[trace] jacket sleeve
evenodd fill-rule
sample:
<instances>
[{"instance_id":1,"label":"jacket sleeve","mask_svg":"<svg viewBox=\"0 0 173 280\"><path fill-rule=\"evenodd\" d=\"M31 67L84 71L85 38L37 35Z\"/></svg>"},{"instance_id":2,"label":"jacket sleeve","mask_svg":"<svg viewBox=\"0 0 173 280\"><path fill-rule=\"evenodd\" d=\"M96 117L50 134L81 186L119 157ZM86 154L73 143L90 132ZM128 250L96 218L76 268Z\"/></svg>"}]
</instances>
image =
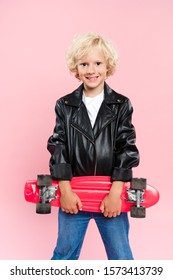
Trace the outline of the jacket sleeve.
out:
<instances>
[{"instance_id":1,"label":"jacket sleeve","mask_svg":"<svg viewBox=\"0 0 173 280\"><path fill-rule=\"evenodd\" d=\"M135 129L131 121L132 119L133 108L129 99L126 99L125 102L120 105L120 108L118 116L117 134L116 139L114 151L115 155L114 163L115 162L112 174L112 181L130 181L132 178L132 168L137 166L139 163L139 153L137 148L135 144L136 140L136 136Z\"/></svg>"},{"instance_id":2,"label":"jacket sleeve","mask_svg":"<svg viewBox=\"0 0 173 280\"><path fill-rule=\"evenodd\" d=\"M71 166L69 162L68 148L66 134L66 122L64 114L62 107L62 102L60 99L56 104L55 108L56 118L56 126L55 126L53 135L48 139L48 143L47 148L48 150L51 154L50 163L49 161L50 172L53 179L60 180L71 180L72 176L72 171Z\"/></svg>"}]
</instances>

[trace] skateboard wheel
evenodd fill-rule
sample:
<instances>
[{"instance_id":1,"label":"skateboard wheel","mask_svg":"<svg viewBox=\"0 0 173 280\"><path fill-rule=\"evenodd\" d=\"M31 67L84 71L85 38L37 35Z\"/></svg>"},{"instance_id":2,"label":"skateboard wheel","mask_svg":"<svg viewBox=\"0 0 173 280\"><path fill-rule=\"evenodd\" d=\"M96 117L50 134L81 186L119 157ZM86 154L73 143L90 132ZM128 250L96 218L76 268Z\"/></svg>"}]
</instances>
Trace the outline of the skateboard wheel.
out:
<instances>
[{"instance_id":1,"label":"skateboard wheel","mask_svg":"<svg viewBox=\"0 0 173 280\"><path fill-rule=\"evenodd\" d=\"M146 188L146 179L144 178L133 178L131 182L131 189L136 190L145 190Z\"/></svg>"},{"instance_id":2,"label":"skateboard wheel","mask_svg":"<svg viewBox=\"0 0 173 280\"><path fill-rule=\"evenodd\" d=\"M36 203L36 213L39 214L50 214L51 212L51 204L49 203Z\"/></svg>"},{"instance_id":3,"label":"skateboard wheel","mask_svg":"<svg viewBox=\"0 0 173 280\"><path fill-rule=\"evenodd\" d=\"M146 208L141 206L140 207L132 206L131 205L130 215L131 217L136 218L145 218L146 214Z\"/></svg>"},{"instance_id":4,"label":"skateboard wheel","mask_svg":"<svg viewBox=\"0 0 173 280\"><path fill-rule=\"evenodd\" d=\"M52 179L50 175L37 175L37 182L38 186L51 186L52 184Z\"/></svg>"}]
</instances>

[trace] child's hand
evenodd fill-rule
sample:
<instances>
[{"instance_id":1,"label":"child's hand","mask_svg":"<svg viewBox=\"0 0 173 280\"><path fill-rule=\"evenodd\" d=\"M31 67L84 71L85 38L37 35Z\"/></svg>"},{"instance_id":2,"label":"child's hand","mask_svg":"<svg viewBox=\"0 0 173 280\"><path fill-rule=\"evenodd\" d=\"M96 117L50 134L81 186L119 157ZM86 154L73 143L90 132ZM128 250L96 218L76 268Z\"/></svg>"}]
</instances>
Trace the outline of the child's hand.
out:
<instances>
[{"instance_id":1,"label":"child's hand","mask_svg":"<svg viewBox=\"0 0 173 280\"><path fill-rule=\"evenodd\" d=\"M124 183L125 182L116 181L118 182L113 182L112 186L109 193L103 200L101 204L101 205L100 209L104 216L107 217L111 218L114 217L119 216L121 212L122 203L121 196L122 190Z\"/></svg>"},{"instance_id":2,"label":"child's hand","mask_svg":"<svg viewBox=\"0 0 173 280\"><path fill-rule=\"evenodd\" d=\"M69 181L60 181L59 183L61 195L60 200L61 209L67 213L73 214L77 214L78 212L78 210L82 210L82 204L80 198L72 191L71 186Z\"/></svg>"}]
</instances>

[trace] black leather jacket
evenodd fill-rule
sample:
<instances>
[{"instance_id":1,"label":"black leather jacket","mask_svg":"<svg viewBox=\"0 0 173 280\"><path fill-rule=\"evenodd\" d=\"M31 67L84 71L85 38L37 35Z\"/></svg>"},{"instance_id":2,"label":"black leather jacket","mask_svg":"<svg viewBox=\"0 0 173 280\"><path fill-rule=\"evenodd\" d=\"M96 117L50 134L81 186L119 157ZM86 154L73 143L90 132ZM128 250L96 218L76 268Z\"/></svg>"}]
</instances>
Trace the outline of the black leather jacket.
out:
<instances>
[{"instance_id":1,"label":"black leather jacket","mask_svg":"<svg viewBox=\"0 0 173 280\"><path fill-rule=\"evenodd\" d=\"M129 181L132 177L132 167L139 165L139 154L135 144L135 129L131 122L131 120L133 109L128 98L113 91L105 82L104 91L104 100L98 113L94 127L92 128L87 112L86 108L82 100L83 88L83 84L73 92L61 98L57 101L55 109L56 113L56 124L53 135L48 139L48 149L51 153L50 164L50 173L54 179L63 180L70 180L74 176L81 176L98 175L111 176L112 181L120 180L121 181Z\"/></svg>"}]
</instances>

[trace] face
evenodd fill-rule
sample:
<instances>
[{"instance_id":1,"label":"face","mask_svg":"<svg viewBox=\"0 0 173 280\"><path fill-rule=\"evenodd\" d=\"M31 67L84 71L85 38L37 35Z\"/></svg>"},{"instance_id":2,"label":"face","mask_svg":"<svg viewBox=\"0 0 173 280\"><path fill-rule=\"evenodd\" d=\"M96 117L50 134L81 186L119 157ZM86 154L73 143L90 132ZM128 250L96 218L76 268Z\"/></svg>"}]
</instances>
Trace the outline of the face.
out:
<instances>
[{"instance_id":1,"label":"face","mask_svg":"<svg viewBox=\"0 0 173 280\"><path fill-rule=\"evenodd\" d=\"M78 76L80 80L84 83L84 87L85 93L96 95L100 93L103 90L104 86L104 82L107 77L107 68L105 59L103 53L95 47L96 48L94 48L88 52L87 56L86 56L79 60L77 66Z\"/></svg>"}]
</instances>

